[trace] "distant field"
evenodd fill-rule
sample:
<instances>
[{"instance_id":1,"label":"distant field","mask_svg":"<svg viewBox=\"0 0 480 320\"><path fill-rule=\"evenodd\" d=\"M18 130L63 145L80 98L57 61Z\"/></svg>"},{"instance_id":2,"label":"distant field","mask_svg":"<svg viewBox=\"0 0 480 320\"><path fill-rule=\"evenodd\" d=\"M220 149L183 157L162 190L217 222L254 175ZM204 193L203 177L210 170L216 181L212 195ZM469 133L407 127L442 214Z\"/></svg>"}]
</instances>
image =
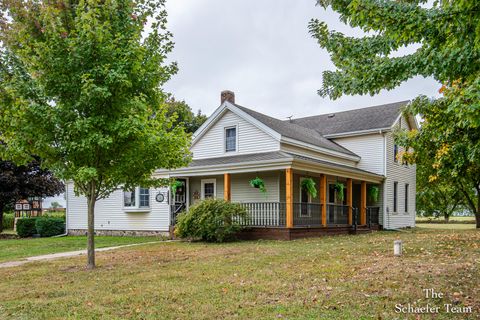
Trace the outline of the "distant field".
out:
<instances>
[{"instance_id":1,"label":"distant field","mask_svg":"<svg viewBox=\"0 0 480 320\"><path fill-rule=\"evenodd\" d=\"M450 217L450 222L453 222L458 221L463 223L466 222L470 222L474 223L475 221L475 217L473 216L469 217ZM416 222L419 223L430 221L437 221L441 223L443 223L444 219L443 217L438 218L428 217L416 217Z\"/></svg>"},{"instance_id":2,"label":"distant field","mask_svg":"<svg viewBox=\"0 0 480 320\"><path fill-rule=\"evenodd\" d=\"M449 224L443 223L444 224L438 223L418 223L416 228L423 229L433 229L454 230L468 230L475 229L475 224L459 223L447 223Z\"/></svg>"}]
</instances>

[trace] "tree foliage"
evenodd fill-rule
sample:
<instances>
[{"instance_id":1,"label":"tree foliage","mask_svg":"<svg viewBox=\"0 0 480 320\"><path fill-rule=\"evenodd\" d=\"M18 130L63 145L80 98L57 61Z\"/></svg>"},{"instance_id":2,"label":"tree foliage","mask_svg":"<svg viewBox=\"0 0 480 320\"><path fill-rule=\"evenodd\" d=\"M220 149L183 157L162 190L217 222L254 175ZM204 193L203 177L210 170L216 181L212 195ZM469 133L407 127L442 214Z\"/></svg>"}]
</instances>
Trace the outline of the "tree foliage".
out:
<instances>
[{"instance_id":1,"label":"tree foliage","mask_svg":"<svg viewBox=\"0 0 480 320\"><path fill-rule=\"evenodd\" d=\"M193 133L207 120L207 116L201 113L201 110L198 110L196 115L192 110L188 104L184 101L178 101L171 95L167 101L167 111L166 116L170 117L174 119L173 123L173 127L180 126L184 128L187 133Z\"/></svg>"},{"instance_id":2,"label":"tree foliage","mask_svg":"<svg viewBox=\"0 0 480 320\"><path fill-rule=\"evenodd\" d=\"M441 99L432 100L422 97L416 98L406 111L422 115L423 121L421 130L397 135L397 141L411 150L403 155L404 159L411 163L415 162L420 164L418 171L420 190L426 201L430 200L440 209L448 212L461 196L460 202L465 204L476 215L477 227L480 227L480 126L478 113L480 113L480 100L476 97L470 97L462 85L457 84L442 89L444 95ZM468 91L472 87L467 85Z\"/></svg>"},{"instance_id":3,"label":"tree foliage","mask_svg":"<svg viewBox=\"0 0 480 320\"><path fill-rule=\"evenodd\" d=\"M176 63L167 64L165 60L173 45L170 32L166 30L166 13L163 0L107 0L100 3L94 0L54 1L22 0L2 0L1 5L3 16L0 26L2 47L0 65L1 138L7 143L2 153L19 161L24 154L37 154L60 178L74 181L77 192L86 196L88 203L89 267L94 268L93 241L94 209L96 201L106 197L121 185L128 190L139 185L146 187L162 185L166 182L152 178L152 172L159 167L168 169L186 165L189 160L189 138L181 126L173 128L173 121L166 116L167 110L165 103L167 96L160 87L177 71Z\"/></svg>"},{"instance_id":4,"label":"tree foliage","mask_svg":"<svg viewBox=\"0 0 480 320\"><path fill-rule=\"evenodd\" d=\"M64 192L64 184L56 178L51 171L41 168L41 162L37 158L32 161L24 165L17 165L10 161L4 161L0 160L0 221L2 221L3 217L4 209L13 205L16 201L30 197L46 197L58 195ZM2 231L2 225L0 222L0 232Z\"/></svg>"},{"instance_id":5,"label":"tree foliage","mask_svg":"<svg viewBox=\"0 0 480 320\"><path fill-rule=\"evenodd\" d=\"M473 80L480 70L480 2L475 0L454 1L446 0L435 1L432 7L420 6L428 0L396 1L360 0L320 0L316 3L325 8L330 7L339 14L341 21L353 27L358 27L368 35L361 37L351 37L329 29L326 23L315 19L311 20L309 27L310 33L317 39L319 44L328 51L337 70L323 72L323 88L318 91L323 96L328 96L334 99L338 98L343 94L375 94L384 89L393 89L401 83L415 76L432 76L441 83L451 82L457 80ZM413 53L402 56L393 56L396 51L413 44L419 47Z\"/></svg>"},{"instance_id":6,"label":"tree foliage","mask_svg":"<svg viewBox=\"0 0 480 320\"><path fill-rule=\"evenodd\" d=\"M467 205L475 214L480 229L480 157L479 131L480 133L480 2L475 0L454 1L446 0L434 1L432 5L425 0L382 1L376 0L317 0L318 5L331 8L339 14L341 21L353 27L359 27L366 35L362 37L351 37L329 29L326 23L313 19L309 25L310 34L317 39L319 44L328 51L337 70L323 72L323 85L318 94L335 99L344 94L375 94L384 89L392 89L414 76L431 76L443 84L441 91L443 97L434 101L421 96L412 103L407 112L423 115L424 121L421 132L414 132L397 136L400 143L414 151L405 154L406 161L419 161L420 167L428 171L428 180L441 190L446 186L451 193L451 185L462 194ZM413 53L398 56L398 50L412 45L416 47Z\"/></svg>"},{"instance_id":7,"label":"tree foliage","mask_svg":"<svg viewBox=\"0 0 480 320\"><path fill-rule=\"evenodd\" d=\"M417 212L423 216L431 216L438 217L442 216L447 222L454 211L464 208L464 199L463 195L456 185L451 183L451 179L435 176L434 181L431 181L435 171L433 167L433 158L428 157L428 152L420 151L420 149L415 149L416 153L415 160L417 172L416 179L416 206ZM420 148L423 146L417 146Z\"/></svg>"}]
</instances>

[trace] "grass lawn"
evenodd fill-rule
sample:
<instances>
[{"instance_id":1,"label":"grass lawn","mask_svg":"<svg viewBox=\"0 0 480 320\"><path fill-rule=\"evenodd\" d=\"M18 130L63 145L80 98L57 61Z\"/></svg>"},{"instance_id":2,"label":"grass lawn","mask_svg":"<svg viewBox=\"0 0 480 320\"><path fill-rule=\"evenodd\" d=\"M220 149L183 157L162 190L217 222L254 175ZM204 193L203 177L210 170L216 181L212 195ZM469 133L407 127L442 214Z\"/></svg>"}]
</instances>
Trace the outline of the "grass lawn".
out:
<instances>
[{"instance_id":1,"label":"grass lawn","mask_svg":"<svg viewBox=\"0 0 480 320\"><path fill-rule=\"evenodd\" d=\"M54 253L80 250L85 249L87 241L85 236L67 236L69 237L51 238L8 239L0 239L0 262L15 260L19 260L26 257ZM116 237L98 236L96 239L96 246L97 248L137 243L155 241L159 239L155 237Z\"/></svg>"},{"instance_id":2,"label":"grass lawn","mask_svg":"<svg viewBox=\"0 0 480 320\"><path fill-rule=\"evenodd\" d=\"M259 241L213 244L178 242L149 244L97 254L98 269L91 271L84 270L85 257L80 257L28 264L17 268L1 269L0 319L232 319L416 319L415 315L395 314L395 304L409 304L438 306L458 300L458 306L473 306L473 314L448 314L442 308L435 319L475 319L479 316L480 300L480 232L476 230L444 230L417 229L403 232L382 232L353 236L340 236L290 241ZM393 257L393 242L396 238L404 241L404 256ZM422 289L432 288L446 295L440 299L425 299Z\"/></svg>"}]
</instances>

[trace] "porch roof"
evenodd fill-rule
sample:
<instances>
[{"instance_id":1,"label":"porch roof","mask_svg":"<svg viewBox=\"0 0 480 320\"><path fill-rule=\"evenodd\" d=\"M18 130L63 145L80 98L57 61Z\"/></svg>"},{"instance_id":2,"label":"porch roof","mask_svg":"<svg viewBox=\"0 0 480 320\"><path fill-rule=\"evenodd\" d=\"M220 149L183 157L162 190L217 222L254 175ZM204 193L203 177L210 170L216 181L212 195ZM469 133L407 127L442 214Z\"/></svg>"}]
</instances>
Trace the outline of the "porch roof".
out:
<instances>
[{"instance_id":1,"label":"porch roof","mask_svg":"<svg viewBox=\"0 0 480 320\"><path fill-rule=\"evenodd\" d=\"M353 167L286 152L282 151L275 151L273 152L259 153L193 160L188 167L181 168L169 171L170 175L174 176L185 175L212 175L226 173L235 173L257 171L277 170L291 167L297 169L321 172L343 176L351 176L357 178L364 178L368 180L380 181L384 179L384 175L379 175L368 171ZM168 171L158 169L157 173L165 173Z\"/></svg>"}]
</instances>

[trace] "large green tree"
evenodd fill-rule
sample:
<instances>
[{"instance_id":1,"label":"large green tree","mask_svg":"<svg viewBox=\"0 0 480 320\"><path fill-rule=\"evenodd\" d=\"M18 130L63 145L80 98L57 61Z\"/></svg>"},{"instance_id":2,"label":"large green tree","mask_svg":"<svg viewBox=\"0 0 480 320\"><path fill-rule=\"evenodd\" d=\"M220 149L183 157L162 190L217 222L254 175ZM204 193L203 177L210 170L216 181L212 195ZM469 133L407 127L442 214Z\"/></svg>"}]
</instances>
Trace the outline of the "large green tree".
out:
<instances>
[{"instance_id":1,"label":"large green tree","mask_svg":"<svg viewBox=\"0 0 480 320\"><path fill-rule=\"evenodd\" d=\"M365 36L353 37L329 29L326 23L315 19L310 22L309 31L330 54L336 70L323 72L323 85L318 94L335 99L344 94L375 94L384 89L392 89L414 76L432 77L442 83L443 98L433 100L419 96L407 111L422 115L425 120L421 133L415 132L407 138L399 138L406 147L416 147L419 153L411 155L410 161L415 161L422 149L435 157L432 167L431 179L446 179L464 195L466 203L476 215L477 225L480 229L480 174L478 169L480 149L479 139L480 111L480 0L464 0L460 1L440 0L430 3L426 0L318 0L318 5L331 8L339 14L342 22L365 31ZM401 56L399 50L409 46L413 52Z\"/></svg>"},{"instance_id":2,"label":"large green tree","mask_svg":"<svg viewBox=\"0 0 480 320\"><path fill-rule=\"evenodd\" d=\"M44 165L52 170L58 177L75 182L76 192L85 196L88 203L88 268L95 268L94 243L94 213L96 201L106 197L120 186L129 189L139 185L145 187L162 185L166 182L151 178L155 168L173 168L186 165L190 159L189 138L180 125L172 129L172 120L165 116L167 109L165 105L166 95L160 87L177 71L176 64L165 64L166 56L173 46L171 35L166 29L166 12L162 0L61 0L51 1L29 0L1 0L2 19L0 32L2 47L0 63L0 103L1 139L6 142L1 153L18 161L26 161L24 154L37 154L44 160Z\"/></svg>"}]
</instances>

